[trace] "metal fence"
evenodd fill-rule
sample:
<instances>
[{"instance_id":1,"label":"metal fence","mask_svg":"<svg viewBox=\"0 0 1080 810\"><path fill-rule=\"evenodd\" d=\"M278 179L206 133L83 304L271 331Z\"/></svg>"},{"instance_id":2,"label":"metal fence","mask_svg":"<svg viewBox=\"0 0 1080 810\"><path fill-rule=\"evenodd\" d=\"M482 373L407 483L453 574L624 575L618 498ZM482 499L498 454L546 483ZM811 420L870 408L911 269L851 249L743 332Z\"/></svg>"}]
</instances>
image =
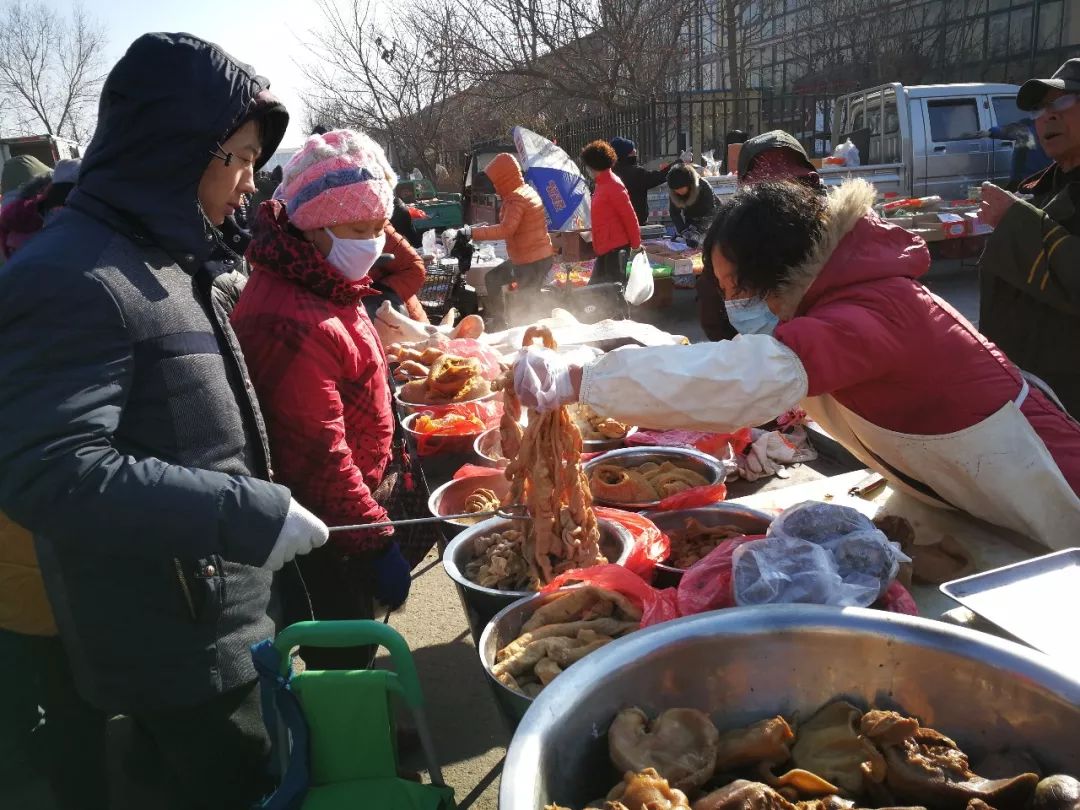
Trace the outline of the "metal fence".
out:
<instances>
[{"instance_id":1,"label":"metal fence","mask_svg":"<svg viewBox=\"0 0 1080 810\"><path fill-rule=\"evenodd\" d=\"M796 94L786 95L759 93L737 96L720 93L674 95L605 114L563 123L555 128L556 141L569 154L576 157L583 146L593 140L623 136L634 140L643 161L677 155L686 149L691 149L699 156L714 148L718 159L721 155L727 132L737 129L752 135L776 129L786 130L797 138L812 157L830 153L832 97Z\"/></svg>"}]
</instances>

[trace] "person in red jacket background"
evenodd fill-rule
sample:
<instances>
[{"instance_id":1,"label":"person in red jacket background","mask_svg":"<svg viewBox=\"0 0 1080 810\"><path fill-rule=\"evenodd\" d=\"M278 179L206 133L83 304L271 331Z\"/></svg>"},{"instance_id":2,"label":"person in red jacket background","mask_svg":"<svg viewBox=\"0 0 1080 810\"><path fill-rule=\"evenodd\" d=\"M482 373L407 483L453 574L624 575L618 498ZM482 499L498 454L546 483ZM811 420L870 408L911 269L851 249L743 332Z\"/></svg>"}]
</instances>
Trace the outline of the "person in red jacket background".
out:
<instances>
[{"instance_id":1,"label":"person in red jacket background","mask_svg":"<svg viewBox=\"0 0 1080 810\"><path fill-rule=\"evenodd\" d=\"M390 460L394 418L383 350L372 323L360 303L371 291L370 271L385 248L395 178L381 148L365 135L345 129L310 137L284 168L281 199L264 202L259 208L246 256L254 270L230 319L242 346L267 423L276 478L331 527L385 521L388 514L374 496ZM294 621L313 613L316 620L372 618L375 598L393 609L403 604L409 591L410 569L389 529L333 533L328 544L299 565L310 597L310 613L302 597L286 598L286 619ZM303 658L311 668L363 668L369 665L369 652L352 649L305 649Z\"/></svg>"},{"instance_id":2,"label":"person in red jacket background","mask_svg":"<svg viewBox=\"0 0 1080 810\"><path fill-rule=\"evenodd\" d=\"M590 284L625 281L625 267L629 250L637 250L641 247L640 225L624 183L612 171L617 159L615 151L606 141L598 140L587 145L581 152L581 159L596 181L591 208L593 248L596 255Z\"/></svg>"}]
</instances>

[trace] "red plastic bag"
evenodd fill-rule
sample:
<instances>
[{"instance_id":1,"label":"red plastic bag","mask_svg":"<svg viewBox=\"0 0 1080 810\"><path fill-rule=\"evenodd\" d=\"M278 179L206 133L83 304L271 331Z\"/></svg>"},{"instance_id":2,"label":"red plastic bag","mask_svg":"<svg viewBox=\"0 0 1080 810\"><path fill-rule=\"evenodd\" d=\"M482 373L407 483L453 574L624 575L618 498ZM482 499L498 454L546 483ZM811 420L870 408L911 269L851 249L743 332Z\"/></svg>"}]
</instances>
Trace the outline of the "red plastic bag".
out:
<instances>
[{"instance_id":1,"label":"red plastic bag","mask_svg":"<svg viewBox=\"0 0 1080 810\"><path fill-rule=\"evenodd\" d=\"M641 429L626 438L626 446L668 446L694 448L722 460L727 454L727 445L730 445L735 453L742 453L752 440L750 428L744 428L730 434L683 430L671 430L661 431L646 429Z\"/></svg>"},{"instance_id":2,"label":"red plastic bag","mask_svg":"<svg viewBox=\"0 0 1080 810\"><path fill-rule=\"evenodd\" d=\"M706 434L701 438L693 442L693 447L701 451L709 454L719 459L725 458L728 444L736 455L742 454L752 442L752 431L748 427L731 434Z\"/></svg>"},{"instance_id":3,"label":"red plastic bag","mask_svg":"<svg viewBox=\"0 0 1080 810\"><path fill-rule=\"evenodd\" d=\"M661 500L654 511L672 511L707 506L726 500L727 490L726 486L723 482L712 485L696 487L669 496Z\"/></svg>"},{"instance_id":4,"label":"red plastic bag","mask_svg":"<svg viewBox=\"0 0 1080 810\"><path fill-rule=\"evenodd\" d=\"M620 593L643 610L641 626L645 627L678 618L675 588L655 589L625 567L612 564L606 564L566 572L558 576L542 589L540 593L549 593L567 585L579 582Z\"/></svg>"},{"instance_id":5,"label":"red plastic bag","mask_svg":"<svg viewBox=\"0 0 1080 810\"><path fill-rule=\"evenodd\" d=\"M670 540L653 522L639 514L622 510L603 507L595 507L597 517L614 521L628 529L634 537L634 545L625 563L625 567L644 579L649 581L656 565L670 555Z\"/></svg>"},{"instance_id":6,"label":"red plastic bag","mask_svg":"<svg viewBox=\"0 0 1080 810\"><path fill-rule=\"evenodd\" d=\"M732 556L735 549L746 542L760 539L765 535L755 535L731 538L720 543L716 548L685 571L677 589L677 604L679 615L686 616L717 609L734 607L735 603L732 590Z\"/></svg>"},{"instance_id":7,"label":"red plastic bag","mask_svg":"<svg viewBox=\"0 0 1080 810\"><path fill-rule=\"evenodd\" d=\"M453 476L453 480L458 480L471 477L482 476L487 476L499 471L491 467L469 464L465 464L456 471Z\"/></svg>"},{"instance_id":8,"label":"red plastic bag","mask_svg":"<svg viewBox=\"0 0 1080 810\"><path fill-rule=\"evenodd\" d=\"M885 593L872 607L879 608L891 612L916 616L920 614L913 596L899 581L894 580L889 586Z\"/></svg>"}]
</instances>

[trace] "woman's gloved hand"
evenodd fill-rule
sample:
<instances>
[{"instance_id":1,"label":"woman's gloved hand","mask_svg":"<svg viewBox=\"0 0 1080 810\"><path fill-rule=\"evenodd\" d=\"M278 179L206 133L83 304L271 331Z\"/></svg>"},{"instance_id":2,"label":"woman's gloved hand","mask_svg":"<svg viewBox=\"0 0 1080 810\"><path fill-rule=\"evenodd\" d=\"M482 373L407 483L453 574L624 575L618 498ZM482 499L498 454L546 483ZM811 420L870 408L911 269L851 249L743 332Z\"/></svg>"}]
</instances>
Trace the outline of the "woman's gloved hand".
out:
<instances>
[{"instance_id":1,"label":"woman's gloved hand","mask_svg":"<svg viewBox=\"0 0 1080 810\"><path fill-rule=\"evenodd\" d=\"M523 350L515 366L514 375L516 392L523 406L542 412L550 411L567 404L577 401L578 395L570 367L562 356L550 349L533 346ZM576 375L579 382L581 375Z\"/></svg>"},{"instance_id":2,"label":"woman's gloved hand","mask_svg":"<svg viewBox=\"0 0 1080 810\"><path fill-rule=\"evenodd\" d=\"M374 568L376 577L375 590L376 599L390 609L395 610L403 605L409 594L411 582L411 569L403 555L397 542L392 542L374 562Z\"/></svg>"},{"instance_id":3,"label":"woman's gloved hand","mask_svg":"<svg viewBox=\"0 0 1080 810\"><path fill-rule=\"evenodd\" d=\"M270 554L261 567L273 571L278 571L297 556L306 554L326 543L328 539L328 528L323 521L292 498L284 522Z\"/></svg>"}]
</instances>

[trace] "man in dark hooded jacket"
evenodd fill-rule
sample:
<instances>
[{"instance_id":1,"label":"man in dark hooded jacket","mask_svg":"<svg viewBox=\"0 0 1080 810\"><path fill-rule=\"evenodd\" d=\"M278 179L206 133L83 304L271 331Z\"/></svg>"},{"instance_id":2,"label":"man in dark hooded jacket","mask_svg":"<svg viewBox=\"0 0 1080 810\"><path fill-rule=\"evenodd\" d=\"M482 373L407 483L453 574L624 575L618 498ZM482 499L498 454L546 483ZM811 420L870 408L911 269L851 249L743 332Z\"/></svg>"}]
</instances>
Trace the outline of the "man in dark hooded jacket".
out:
<instances>
[{"instance_id":1,"label":"man in dark hooded jacket","mask_svg":"<svg viewBox=\"0 0 1080 810\"><path fill-rule=\"evenodd\" d=\"M622 136L611 139L610 143L618 158L613 172L624 183L640 226L647 224L649 213L647 197L648 191L661 185L666 182L669 164L664 164L655 170L649 170L639 165L636 144L631 140Z\"/></svg>"},{"instance_id":2,"label":"man in dark hooded jacket","mask_svg":"<svg viewBox=\"0 0 1080 810\"><path fill-rule=\"evenodd\" d=\"M131 807L243 808L264 793L268 743L248 646L275 633L271 588L276 570L327 539L327 528L272 481L264 426L227 312L228 291L243 263L217 230L254 188L253 173L273 154L285 130L289 115L269 93L267 81L211 44L187 34L148 34L136 40L103 84L97 131L82 163L79 184L56 219L0 271L0 509L33 532L41 569L78 690L104 712L130 714L133 729L126 790L151 794Z\"/></svg>"}]
</instances>

